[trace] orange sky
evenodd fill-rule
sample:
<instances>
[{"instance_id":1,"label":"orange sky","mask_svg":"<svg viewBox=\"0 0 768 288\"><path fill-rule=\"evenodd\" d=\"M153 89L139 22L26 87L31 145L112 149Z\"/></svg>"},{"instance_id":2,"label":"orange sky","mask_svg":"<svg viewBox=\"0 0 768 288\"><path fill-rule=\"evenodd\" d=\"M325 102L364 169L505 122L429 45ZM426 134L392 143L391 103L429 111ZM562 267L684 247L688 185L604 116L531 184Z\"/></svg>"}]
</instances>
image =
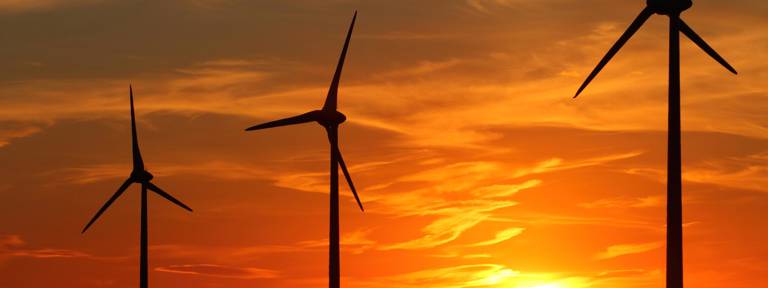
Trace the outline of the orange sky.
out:
<instances>
[{"instance_id":1,"label":"orange sky","mask_svg":"<svg viewBox=\"0 0 768 288\"><path fill-rule=\"evenodd\" d=\"M644 5L644 1L574 0L288 1L202 0L136 1L90 0L0 0L0 174L5 175L0 183L0 287L136 287L138 280L139 192L133 187L84 236L78 232L130 172L128 82L134 86L142 155L157 184L196 210L191 215L158 197L150 197L150 280L152 287L264 287L268 288L327 287L327 141L321 128L311 124L246 134L242 129L263 121L320 108L353 10L360 11L341 83L339 108L350 118L342 127L340 144L367 211L361 214L345 185L342 189L342 286L366 288L583 288L663 288L666 118L666 19L655 15L614 59L578 100L570 99L580 83ZM734 77L686 39L682 43L684 202L686 287L759 287L768 281L768 234L762 216L768 208L768 63L768 2L699 0L682 17L741 73Z\"/></svg>"}]
</instances>

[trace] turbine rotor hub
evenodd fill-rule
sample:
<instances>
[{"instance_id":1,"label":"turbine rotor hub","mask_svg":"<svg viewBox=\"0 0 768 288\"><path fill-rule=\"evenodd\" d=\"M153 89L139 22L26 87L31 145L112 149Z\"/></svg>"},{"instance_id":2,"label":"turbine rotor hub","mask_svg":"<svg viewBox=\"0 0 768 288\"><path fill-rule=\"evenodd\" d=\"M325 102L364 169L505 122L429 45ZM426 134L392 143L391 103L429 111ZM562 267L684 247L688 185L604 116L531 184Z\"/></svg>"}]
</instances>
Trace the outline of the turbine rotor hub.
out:
<instances>
[{"instance_id":1,"label":"turbine rotor hub","mask_svg":"<svg viewBox=\"0 0 768 288\"><path fill-rule=\"evenodd\" d=\"M131 177L137 181L135 182L147 182L153 179L154 177L152 174L145 170L136 171L136 170L131 173Z\"/></svg>"},{"instance_id":2,"label":"turbine rotor hub","mask_svg":"<svg viewBox=\"0 0 768 288\"><path fill-rule=\"evenodd\" d=\"M647 0L647 6L651 8L654 13L662 15L674 15L679 14L688 9L692 7L692 0Z\"/></svg>"},{"instance_id":3,"label":"turbine rotor hub","mask_svg":"<svg viewBox=\"0 0 768 288\"><path fill-rule=\"evenodd\" d=\"M314 111L315 116L317 122L321 125L327 127L333 126L337 126L346 121L346 116L342 113L338 111L332 110L318 110Z\"/></svg>"}]
</instances>

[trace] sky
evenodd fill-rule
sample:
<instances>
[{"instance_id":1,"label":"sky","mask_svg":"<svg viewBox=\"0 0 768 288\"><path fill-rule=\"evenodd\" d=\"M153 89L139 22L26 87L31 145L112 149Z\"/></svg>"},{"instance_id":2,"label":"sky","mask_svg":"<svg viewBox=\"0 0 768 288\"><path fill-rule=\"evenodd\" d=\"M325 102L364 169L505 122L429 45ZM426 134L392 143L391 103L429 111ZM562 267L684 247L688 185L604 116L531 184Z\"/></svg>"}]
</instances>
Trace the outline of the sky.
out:
<instances>
[{"instance_id":1,"label":"sky","mask_svg":"<svg viewBox=\"0 0 768 288\"><path fill-rule=\"evenodd\" d=\"M0 287L134 287L138 284L139 188L132 188L83 235L79 231L131 172L128 84L133 86L142 154L155 183L193 208L191 214L154 195L149 200L150 284L154 287L253 287L282 288L327 286L328 193L328 144L323 131L315 123L247 133L242 129L262 122L321 108L353 11L359 12L340 86L339 109L349 117L340 129L340 145L366 211L360 212L346 186L341 189L342 286L366 288L608 288L664 287L667 19L654 15L578 99L571 99L580 83L644 6L642 0L421 0L417 1L205 0L126 1L104 0L0 0L0 205ZM681 17L740 72L734 77L686 38L681 41L685 279L688 288L757 287L768 281L768 226L762 220L768 205L768 2L699 0Z\"/></svg>"}]
</instances>

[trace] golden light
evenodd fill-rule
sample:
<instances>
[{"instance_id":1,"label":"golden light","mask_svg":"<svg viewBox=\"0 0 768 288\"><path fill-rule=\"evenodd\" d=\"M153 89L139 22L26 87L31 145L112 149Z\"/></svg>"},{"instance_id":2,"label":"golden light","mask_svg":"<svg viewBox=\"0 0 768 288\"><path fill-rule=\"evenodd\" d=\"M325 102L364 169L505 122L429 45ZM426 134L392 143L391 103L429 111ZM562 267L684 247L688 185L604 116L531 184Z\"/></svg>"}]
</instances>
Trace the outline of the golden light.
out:
<instances>
[{"instance_id":1,"label":"golden light","mask_svg":"<svg viewBox=\"0 0 768 288\"><path fill-rule=\"evenodd\" d=\"M551 283L553 284L547 284L530 287L531 288L568 288L560 284L556 283Z\"/></svg>"}]
</instances>

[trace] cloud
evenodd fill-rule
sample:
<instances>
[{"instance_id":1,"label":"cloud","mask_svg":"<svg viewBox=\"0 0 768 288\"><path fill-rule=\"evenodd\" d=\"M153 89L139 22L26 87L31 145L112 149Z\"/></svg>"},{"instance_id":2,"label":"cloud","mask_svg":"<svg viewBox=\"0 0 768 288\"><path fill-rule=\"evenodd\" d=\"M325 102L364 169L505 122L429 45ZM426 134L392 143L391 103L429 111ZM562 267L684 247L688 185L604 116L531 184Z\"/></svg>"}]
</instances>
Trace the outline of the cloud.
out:
<instances>
[{"instance_id":1,"label":"cloud","mask_svg":"<svg viewBox=\"0 0 768 288\"><path fill-rule=\"evenodd\" d=\"M605 251L599 253L595 255L596 259L604 260L618 257L627 255L636 254L647 252L658 248L663 246L665 244L662 242L649 242L651 243L631 244L623 244L613 245L606 248Z\"/></svg>"},{"instance_id":2,"label":"cloud","mask_svg":"<svg viewBox=\"0 0 768 288\"><path fill-rule=\"evenodd\" d=\"M9 127L0 127L0 148L9 144L12 139L17 138L23 138L38 133L43 129L38 126L23 126L13 125L18 127L13 128Z\"/></svg>"},{"instance_id":3,"label":"cloud","mask_svg":"<svg viewBox=\"0 0 768 288\"><path fill-rule=\"evenodd\" d=\"M768 169L766 165L768 162L768 153L764 152L743 156L739 156L726 152L727 154L715 157L708 157L708 159L700 159L683 167L682 176L683 180L689 182L710 184L727 187L757 191L768 192ZM629 174L644 176L659 182L666 182L666 172L664 169L646 168L629 168L624 171Z\"/></svg>"},{"instance_id":4,"label":"cloud","mask_svg":"<svg viewBox=\"0 0 768 288\"><path fill-rule=\"evenodd\" d=\"M357 280L354 287L375 288L395 287L412 288L420 287L425 288L459 288L482 287L510 287L541 288L558 287L581 288L593 287L593 278L586 276L565 276L555 273L539 273L519 271L500 264L485 263L487 264L458 265L450 267L429 269L385 277L379 277L368 280Z\"/></svg>"},{"instance_id":5,"label":"cloud","mask_svg":"<svg viewBox=\"0 0 768 288\"><path fill-rule=\"evenodd\" d=\"M45 10L64 6L68 6L90 4L95 4L104 1L102 0L0 0L0 12L13 13L26 12L38 10Z\"/></svg>"},{"instance_id":6,"label":"cloud","mask_svg":"<svg viewBox=\"0 0 768 288\"><path fill-rule=\"evenodd\" d=\"M489 215L478 213L473 213L472 212L453 215L441 218L433 222L422 229L424 235L419 238L399 243L388 245L382 248L386 250L397 249L404 249L409 250L431 248L439 246L455 240L466 230L475 226L488 218Z\"/></svg>"},{"instance_id":7,"label":"cloud","mask_svg":"<svg viewBox=\"0 0 768 288\"><path fill-rule=\"evenodd\" d=\"M489 240L476 243L468 245L469 247L473 247L488 246L497 244L508 240L521 234L525 231L525 228L510 228L505 230L504 230L497 233L494 239Z\"/></svg>"},{"instance_id":8,"label":"cloud","mask_svg":"<svg viewBox=\"0 0 768 288\"><path fill-rule=\"evenodd\" d=\"M454 67L462 63L462 61L458 59L450 59L442 61L423 61L412 67L408 68L404 68L397 70L391 71L377 75L381 77L388 78L408 77L419 76Z\"/></svg>"},{"instance_id":9,"label":"cloud","mask_svg":"<svg viewBox=\"0 0 768 288\"><path fill-rule=\"evenodd\" d=\"M498 184L479 188L472 191L474 195L487 198L501 197L505 197L513 195L521 191L539 186L543 182L537 179L533 179L519 184Z\"/></svg>"},{"instance_id":10,"label":"cloud","mask_svg":"<svg viewBox=\"0 0 768 288\"><path fill-rule=\"evenodd\" d=\"M644 276L650 273L657 273L660 271L649 271L642 269L626 269L622 270L613 270L601 272L594 278L602 279L613 278L626 278L631 277Z\"/></svg>"},{"instance_id":11,"label":"cloud","mask_svg":"<svg viewBox=\"0 0 768 288\"><path fill-rule=\"evenodd\" d=\"M72 258L92 258L92 256L86 253L79 251L66 249L44 248L35 249L33 248L28 248L28 243L22 239L21 235L12 234L10 235L0 235L0 259L11 257L21 257L41 259Z\"/></svg>"},{"instance_id":12,"label":"cloud","mask_svg":"<svg viewBox=\"0 0 768 288\"><path fill-rule=\"evenodd\" d=\"M424 41L439 40L445 40L463 36L458 34L442 33L441 32L435 33L422 33L407 31L390 31L385 33L375 34L361 34L356 36L356 38L363 39L386 40L393 40L397 41L408 40L420 40Z\"/></svg>"},{"instance_id":13,"label":"cloud","mask_svg":"<svg viewBox=\"0 0 768 288\"><path fill-rule=\"evenodd\" d=\"M11 235L4 235L0 236L0 247L9 248L7 247L12 247L21 246L25 244L25 241L20 237L22 236L13 234Z\"/></svg>"},{"instance_id":14,"label":"cloud","mask_svg":"<svg viewBox=\"0 0 768 288\"><path fill-rule=\"evenodd\" d=\"M360 283L359 287L400 287L404 288L427 287L459 288L472 287L485 287L498 284L508 278L513 277L520 273L502 265L492 264L477 264L473 265L464 265L452 267L423 270L404 274L386 277Z\"/></svg>"},{"instance_id":15,"label":"cloud","mask_svg":"<svg viewBox=\"0 0 768 288\"><path fill-rule=\"evenodd\" d=\"M592 158L569 161L565 161L559 158L553 158L542 161L531 167L523 168L519 169L514 173L515 177L521 177L529 175L572 169L582 168L592 166L601 165L609 162L636 157L643 154L643 152L637 151L611 155L601 156Z\"/></svg>"},{"instance_id":16,"label":"cloud","mask_svg":"<svg viewBox=\"0 0 768 288\"><path fill-rule=\"evenodd\" d=\"M687 181L702 183L707 183L729 187L759 191L768 192L768 153L762 153L733 159L724 159L707 161L705 166L693 167L687 167L683 169L683 179Z\"/></svg>"},{"instance_id":17,"label":"cloud","mask_svg":"<svg viewBox=\"0 0 768 288\"><path fill-rule=\"evenodd\" d=\"M438 216L438 218L426 226L422 228L423 235L418 238L397 243L383 245L380 249L386 250L401 249L407 250L432 248L446 244L455 240L463 233L467 230L487 220L492 216L490 212L500 209L517 205L517 203L509 201L477 200L466 200L464 201L458 201L448 204L440 204L428 206L411 212L415 215L428 216Z\"/></svg>"},{"instance_id":18,"label":"cloud","mask_svg":"<svg viewBox=\"0 0 768 288\"><path fill-rule=\"evenodd\" d=\"M340 238L340 244L342 251L351 251L352 253L359 254L376 247L377 242L373 240L369 237L371 230L359 230L352 232L343 234ZM318 248L326 249L329 245L329 239L325 238L326 239L302 241L296 244L300 247L309 249Z\"/></svg>"},{"instance_id":19,"label":"cloud","mask_svg":"<svg viewBox=\"0 0 768 288\"><path fill-rule=\"evenodd\" d=\"M18 257L43 258L43 259L52 258L83 258L90 257L90 255L79 251L63 249L33 249L31 250L17 250L9 251L7 255Z\"/></svg>"},{"instance_id":20,"label":"cloud","mask_svg":"<svg viewBox=\"0 0 768 288\"><path fill-rule=\"evenodd\" d=\"M258 179L268 179L266 171L259 166L254 166L237 163L217 161L192 164L168 164L158 163L152 165L152 172L157 176L192 175L216 179L225 180ZM113 179L120 179L127 178L131 172L131 167L127 165L106 164L75 168L70 168L54 173L62 175L68 182L80 184L84 184Z\"/></svg>"},{"instance_id":21,"label":"cloud","mask_svg":"<svg viewBox=\"0 0 768 288\"><path fill-rule=\"evenodd\" d=\"M575 216L560 214L534 213L527 213L518 215L514 218L509 218L501 216L495 216L487 220L491 221L509 223L522 223L530 225L576 225L599 226L612 227L629 228L642 230L663 231L663 224L657 222L616 218Z\"/></svg>"},{"instance_id":22,"label":"cloud","mask_svg":"<svg viewBox=\"0 0 768 288\"><path fill-rule=\"evenodd\" d=\"M254 268L246 268L225 266L212 264L186 264L184 265L173 265L155 268L155 271L170 273L192 275L226 278L245 279L268 279L277 278L281 275L278 271L266 269Z\"/></svg>"},{"instance_id":23,"label":"cloud","mask_svg":"<svg viewBox=\"0 0 768 288\"><path fill-rule=\"evenodd\" d=\"M623 197L597 200L592 202L584 203L578 205L585 208L647 208L660 207L664 205L665 201L664 196L648 196L644 197L634 198Z\"/></svg>"},{"instance_id":24,"label":"cloud","mask_svg":"<svg viewBox=\"0 0 768 288\"><path fill-rule=\"evenodd\" d=\"M323 249L323 247L315 245L308 245L306 242L299 245L274 245L216 246L210 245L206 246L182 245L151 245L149 248L152 254L160 257L173 258L189 258L217 262L224 260L235 262L246 262L256 256L267 254L286 253L298 253Z\"/></svg>"},{"instance_id":25,"label":"cloud","mask_svg":"<svg viewBox=\"0 0 768 288\"><path fill-rule=\"evenodd\" d=\"M494 10L501 8L509 8L521 4L526 4L526 1L516 0L466 0L466 4L473 9L479 12L490 14Z\"/></svg>"}]
</instances>

